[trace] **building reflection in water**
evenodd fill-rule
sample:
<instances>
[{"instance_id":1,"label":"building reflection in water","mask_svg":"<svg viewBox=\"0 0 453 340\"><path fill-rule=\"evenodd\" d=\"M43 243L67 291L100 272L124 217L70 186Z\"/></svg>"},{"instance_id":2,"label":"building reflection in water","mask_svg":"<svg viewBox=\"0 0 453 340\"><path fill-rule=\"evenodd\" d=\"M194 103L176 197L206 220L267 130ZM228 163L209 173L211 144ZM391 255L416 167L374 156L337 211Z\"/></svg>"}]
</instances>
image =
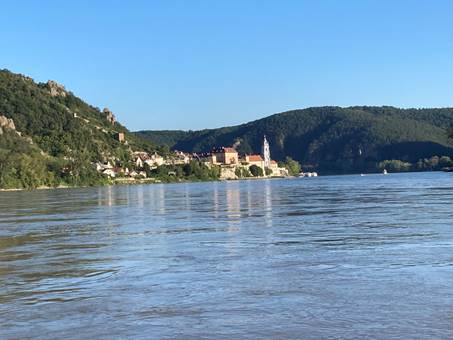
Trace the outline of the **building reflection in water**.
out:
<instances>
[{"instance_id":1,"label":"building reflection in water","mask_svg":"<svg viewBox=\"0 0 453 340\"><path fill-rule=\"evenodd\" d=\"M245 184L247 185L246 195L247 205L247 212L246 210L247 217L252 217L253 215L253 197L251 181L247 181Z\"/></svg>"},{"instance_id":2,"label":"building reflection in water","mask_svg":"<svg viewBox=\"0 0 453 340\"><path fill-rule=\"evenodd\" d=\"M227 182L225 187L226 193L226 206L227 210L228 230L230 232L235 232L239 231L240 227L239 228L240 222L241 214L240 193L239 182Z\"/></svg>"},{"instance_id":3,"label":"building reflection in water","mask_svg":"<svg viewBox=\"0 0 453 340\"><path fill-rule=\"evenodd\" d=\"M219 211L220 207L219 198L219 192L218 183L216 182L212 184L214 187L212 193L212 199L213 215L216 220L219 216Z\"/></svg>"},{"instance_id":4,"label":"building reflection in water","mask_svg":"<svg viewBox=\"0 0 453 340\"><path fill-rule=\"evenodd\" d=\"M267 227L272 227L273 223L272 218L272 185L271 180L265 180L264 183L264 213L265 223Z\"/></svg>"},{"instance_id":5,"label":"building reflection in water","mask_svg":"<svg viewBox=\"0 0 453 340\"><path fill-rule=\"evenodd\" d=\"M139 207L142 208L144 207L144 186L141 185L136 188L136 201ZM131 201L129 200L128 200L129 202Z\"/></svg>"},{"instance_id":6,"label":"building reflection in water","mask_svg":"<svg viewBox=\"0 0 453 340\"><path fill-rule=\"evenodd\" d=\"M190 189L188 185L186 184L184 184L184 203L185 209L187 212L191 212L191 202Z\"/></svg>"},{"instance_id":7,"label":"building reflection in water","mask_svg":"<svg viewBox=\"0 0 453 340\"><path fill-rule=\"evenodd\" d=\"M164 214L166 211L166 204L165 199L166 201L165 188L165 184L157 184L155 188L151 192L152 195L151 200L153 204L155 211L159 213L160 214Z\"/></svg>"},{"instance_id":8,"label":"building reflection in water","mask_svg":"<svg viewBox=\"0 0 453 340\"><path fill-rule=\"evenodd\" d=\"M150 218L161 220L166 225L167 214L184 213L185 224L191 224L193 219L198 220L200 213L207 214L218 220L227 224L227 231L232 232L238 232L244 219L257 218L257 223L267 227L273 227L273 216L272 207L273 201L272 180L261 180L259 181L239 181L210 183L210 187L204 188L202 193L197 192L198 188L192 184L184 184L177 187L160 184L145 186L115 187L111 186L99 188L97 194L98 205L106 207L106 216L108 220L118 217L124 210L121 206L134 207L135 221L149 224Z\"/></svg>"},{"instance_id":9,"label":"building reflection in water","mask_svg":"<svg viewBox=\"0 0 453 340\"><path fill-rule=\"evenodd\" d=\"M107 186L105 187L99 187L97 196L98 198L98 205L101 206L113 206L114 199L112 186Z\"/></svg>"},{"instance_id":10,"label":"building reflection in water","mask_svg":"<svg viewBox=\"0 0 453 340\"><path fill-rule=\"evenodd\" d=\"M97 196L98 206L102 206L102 214L103 215L102 222L104 226L105 226L109 236L113 236L116 230L119 225L117 218L117 210L116 205L119 205L117 197L118 193L118 189L113 186L107 186L105 187L99 187L97 191Z\"/></svg>"}]
</instances>

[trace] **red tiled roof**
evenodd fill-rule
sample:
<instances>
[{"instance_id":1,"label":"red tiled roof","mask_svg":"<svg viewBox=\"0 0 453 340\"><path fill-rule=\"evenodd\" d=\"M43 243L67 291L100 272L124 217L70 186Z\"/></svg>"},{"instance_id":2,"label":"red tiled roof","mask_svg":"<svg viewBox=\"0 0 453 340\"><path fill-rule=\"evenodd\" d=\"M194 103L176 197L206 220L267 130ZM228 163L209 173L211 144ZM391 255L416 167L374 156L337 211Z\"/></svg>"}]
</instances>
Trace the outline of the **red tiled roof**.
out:
<instances>
[{"instance_id":1,"label":"red tiled roof","mask_svg":"<svg viewBox=\"0 0 453 340\"><path fill-rule=\"evenodd\" d=\"M234 148L230 147L227 147L223 148L224 152L231 153L235 153L237 152Z\"/></svg>"},{"instance_id":2,"label":"red tiled roof","mask_svg":"<svg viewBox=\"0 0 453 340\"><path fill-rule=\"evenodd\" d=\"M263 161L262 157L260 156L262 155L248 155L248 161L253 162Z\"/></svg>"}]
</instances>

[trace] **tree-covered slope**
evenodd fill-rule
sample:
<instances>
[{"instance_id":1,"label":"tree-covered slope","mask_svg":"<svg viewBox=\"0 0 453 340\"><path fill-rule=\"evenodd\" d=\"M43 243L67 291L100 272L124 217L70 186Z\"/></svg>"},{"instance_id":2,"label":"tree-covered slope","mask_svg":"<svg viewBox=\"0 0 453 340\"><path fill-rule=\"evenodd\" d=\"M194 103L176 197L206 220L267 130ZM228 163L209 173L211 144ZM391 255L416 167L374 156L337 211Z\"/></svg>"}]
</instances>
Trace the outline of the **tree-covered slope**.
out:
<instances>
[{"instance_id":1,"label":"tree-covered slope","mask_svg":"<svg viewBox=\"0 0 453 340\"><path fill-rule=\"evenodd\" d=\"M180 141L190 136L191 132L179 130L162 130L158 131L152 131L151 135L149 131L139 131L135 133L137 136L141 137L146 140L152 141L156 145L165 145L169 147L173 146Z\"/></svg>"},{"instance_id":2,"label":"tree-covered slope","mask_svg":"<svg viewBox=\"0 0 453 340\"><path fill-rule=\"evenodd\" d=\"M434 155L442 155L453 156L453 143L447 138L446 129L453 124L453 109L400 109L392 107L317 107L280 113L258 120L237 126L191 132L151 131L140 131L139 135L151 141L168 142L169 147L184 151L206 151L215 146L236 144L239 152L259 152L263 135L266 135L271 144L272 157L280 161L287 155L305 164L326 172L349 172L374 170L379 162L386 159L399 159L412 162Z\"/></svg>"},{"instance_id":3,"label":"tree-covered slope","mask_svg":"<svg viewBox=\"0 0 453 340\"><path fill-rule=\"evenodd\" d=\"M84 102L60 85L51 81L47 83L35 83L31 78L0 69L0 116L14 120L15 130L5 129L0 135L0 188L17 187L33 187L52 184L93 184L103 179L93 170L92 162L114 159L127 162L133 149L153 149L152 143L144 141L130 132L116 121L109 110L102 111ZM29 174L20 170L22 163L29 161L45 169L39 173ZM119 132L126 134L127 145L116 140L115 135Z\"/></svg>"}]
</instances>

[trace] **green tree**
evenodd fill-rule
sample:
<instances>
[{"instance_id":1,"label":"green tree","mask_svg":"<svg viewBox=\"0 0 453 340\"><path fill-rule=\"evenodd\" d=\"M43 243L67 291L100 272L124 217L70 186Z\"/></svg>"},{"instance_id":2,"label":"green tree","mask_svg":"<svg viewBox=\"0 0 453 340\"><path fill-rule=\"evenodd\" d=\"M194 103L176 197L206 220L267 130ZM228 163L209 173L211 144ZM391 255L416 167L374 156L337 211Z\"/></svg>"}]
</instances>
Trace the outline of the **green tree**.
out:
<instances>
[{"instance_id":1,"label":"green tree","mask_svg":"<svg viewBox=\"0 0 453 340\"><path fill-rule=\"evenodd\" d=\"M301 172L301 168L300 163L288 156L289 157L286 157L284 164L284 166L288 171L291 176L295 176L299 174Z\"/></svg>"},{"instance_id":2,"label":"green tree","mask_svg":"<svg viewBox=\"0 0 453 340\"><path fill-rule=\"evenodd\" d=\"M255 177L262 177L263 175L263 169L260 167L254 164L249 167L249 169L250 173Z\"/></svg>"},{"instance_id":3,"label":"green tree","mask_svg":"<svg viewBox=\"0 0 453 340\"><path fill-rule=\"evenodd\" d=\"M442 167L451 167L453 164L453 163L450 157L446 156L441 156L439 160L439 166Z\"/></svg>"},{"instance_id":4,"label":"green tree","mask_svg":"<svg viewBox=\"0 0 453 340\"><path fill-rule=\"evenodd\" d=\"M379 168L382 170L386 169L392 172L396 172L407 171L411 170L412 165L411 164L411 163L400 161L402 160L386 160L379 163Z\"/></svg>"},{"instance_id":5,"label":"green tree","mask_svg":"<svg viewBox=\"0 0 453 340\"><path fill-rule=\"evenodd\" d=\"M250 177L251 175L251 174L247 168L239 167L235 169L235 173L238 178L243 178Z\"/></svg>"}]
</instances>

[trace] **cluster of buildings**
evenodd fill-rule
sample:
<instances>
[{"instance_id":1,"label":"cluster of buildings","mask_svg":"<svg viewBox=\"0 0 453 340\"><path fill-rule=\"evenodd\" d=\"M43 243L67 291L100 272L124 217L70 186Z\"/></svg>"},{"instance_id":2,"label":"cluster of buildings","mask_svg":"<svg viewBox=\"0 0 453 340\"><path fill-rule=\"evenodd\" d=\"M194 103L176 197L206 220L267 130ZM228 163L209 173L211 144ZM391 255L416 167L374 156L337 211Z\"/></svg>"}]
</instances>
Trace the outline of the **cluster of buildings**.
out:
<instances>
[{"instance_id":1,"label":"cluster of buildings","mask_svg":"<svg viewBox=\"0 0 453 340\"><path fill-rule=\"evenodd\" d=\"M122 177L128 177L134 179L138 177L145 178L147 177L146 171L137 169L138 170L132 169L127 168L129 167L121 167L113 166L110 162L104 163L99 162L95 164L96 170L106 176L111 178Z\"/></svg>"},{"instance_id":2,"label":"cluster of buildings","mask_svg":"<svg viewBox=\"0 0 453 340\"><path fill-rule=\"evenodd\" d=\"M220 179L238 179L238 169L245 170L240 173L249 173L251 165L262 169L263 175L269 177L277 177L288 176L288 172L286 168L279 167L277 162L271 159L269 143L264 135L261 154L251 154L239 155L235 148L229 147L223 147L213 148L211 152L190 154L179 151L175 151L165 157L156 153L150 154L146 152L139 151L133 153L133 164L130 169L114 167L109 163L105 164L99 163L96 164L96 170L111 178L120 177L138 178L136 177L146 178L145 165L151 170L163 165L182 165L187 164L194 160L204 163L208 167L215 166L219 166L221 170Z\"/></svg>"},{"instance_id":3,"label":"cluster of buildings","mask_svg":"<svg viewBox=\"0 0 453 340\"><path fill-rule=\"evenodd\" d=\"M101 173L111 178L123 177L135 179L136 178L146 178L147 174L145 170L145 165L149 167L150 169L154 169L161 165L168 164L167 159L160 155L156 153L150 155L146 152L142 151L133 152L133 163L128 167L121 167L113 166L110 162L104 163L100 162L96 163L96 170Z\"/></svg>"},{"instance_id":4,"label":"cluster of buildings","mask_svg":"<svg viewBox=\"0 0 453 340\"><path fill-rule=\"evenodd\" d=\"M227 147L214 148L210 153L194 154L195 157L207 165L217 165L221 167L221 179L237 179L237 169L242 169L249 171L250 167L254 165L262 169L263 175L270 177L275 177L288 176L288 172L286 168L279 167L277 162L271 159L269 143L264 135L261 154L251 154L239 155L235 148Z\"/></svg>"}]
</instances>

